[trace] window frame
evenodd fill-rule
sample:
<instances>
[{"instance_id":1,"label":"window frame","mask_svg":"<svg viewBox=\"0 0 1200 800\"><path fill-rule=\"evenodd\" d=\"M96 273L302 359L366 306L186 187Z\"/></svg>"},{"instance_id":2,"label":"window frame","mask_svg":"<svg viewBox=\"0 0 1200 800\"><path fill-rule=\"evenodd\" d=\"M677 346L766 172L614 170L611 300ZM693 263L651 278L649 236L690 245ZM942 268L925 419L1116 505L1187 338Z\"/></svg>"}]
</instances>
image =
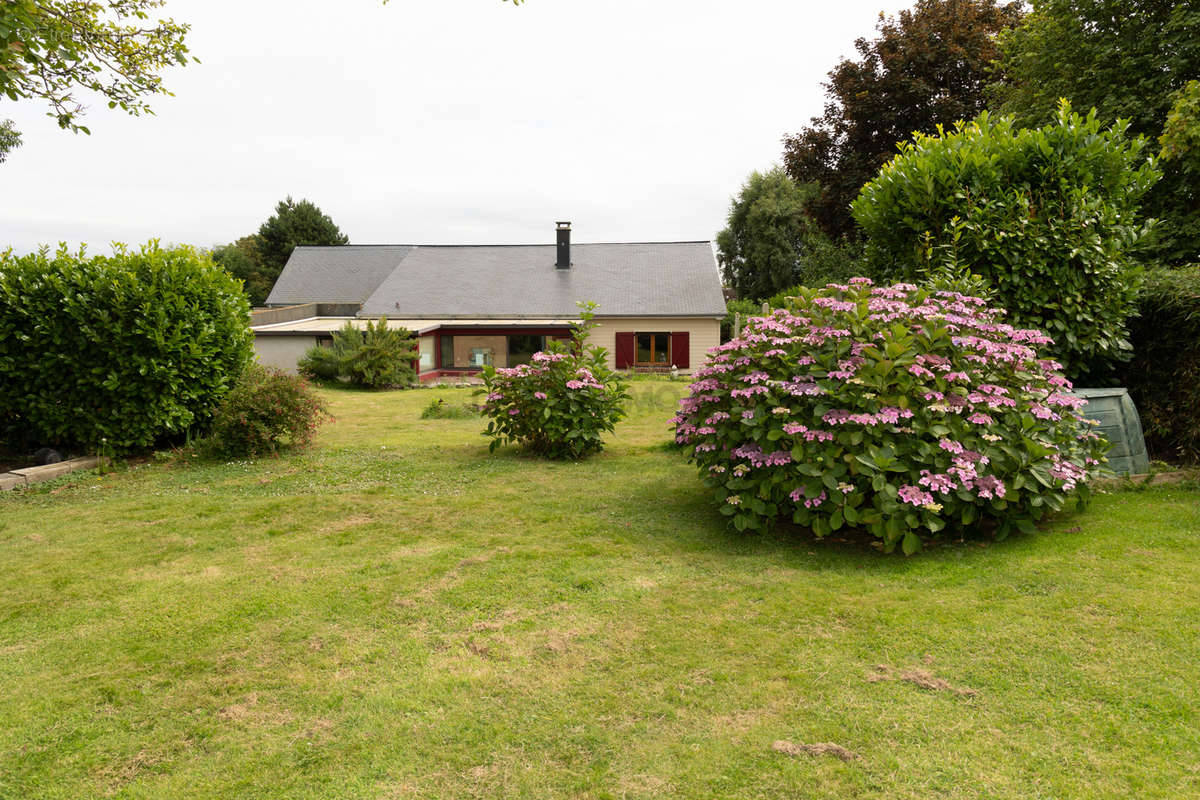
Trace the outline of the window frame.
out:
<instances>
[{"instance_id":1,"label":"window frame","mask_svg":"<svg viewBox=\"0 0 1200 800\"><path fill-rule=\"evenodd\" d=\"M634 331L634 345L632 367L654 367L659 368L670 367L672 355L671 332L665 331ZM640 349L638 338L642 336L650 336L651 345L650 349L651 361L639 361L638 357ZM665 336L665 360L659 361L653 360L656 354L655 341L658 336Z\"/></svg>"}]
</instances>

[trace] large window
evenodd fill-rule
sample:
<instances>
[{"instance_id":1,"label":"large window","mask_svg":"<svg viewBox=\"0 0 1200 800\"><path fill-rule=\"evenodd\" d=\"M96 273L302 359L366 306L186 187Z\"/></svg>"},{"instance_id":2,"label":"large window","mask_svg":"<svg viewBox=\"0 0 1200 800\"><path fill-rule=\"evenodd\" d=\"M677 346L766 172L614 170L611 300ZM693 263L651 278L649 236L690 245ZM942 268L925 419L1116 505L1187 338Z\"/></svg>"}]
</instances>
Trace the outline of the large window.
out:
<instances>
[{"instance_id":1,"label":"large window","mask_svg":"<svg viewBox=\"0 0 1200 800\"><path fill-rule=\"evenodd\" d=\"M670 334L665 332L644 333L639 331L636 335L635 363L639 365L652 366L662 366L670 364Z\"/></svg>"},{"instance_id":2,"label":"large window","mask_svg":"<svg viewBox=\"0 0 1200 800\"><path fill-rule=\"evenodd\" d=\"M521 334L505 335L459 335L440 335L440 369L478 369L486 364L498 367L510 367L529 362L533 354L545 348L546 336Z\"/></svg>"}]
</instances>

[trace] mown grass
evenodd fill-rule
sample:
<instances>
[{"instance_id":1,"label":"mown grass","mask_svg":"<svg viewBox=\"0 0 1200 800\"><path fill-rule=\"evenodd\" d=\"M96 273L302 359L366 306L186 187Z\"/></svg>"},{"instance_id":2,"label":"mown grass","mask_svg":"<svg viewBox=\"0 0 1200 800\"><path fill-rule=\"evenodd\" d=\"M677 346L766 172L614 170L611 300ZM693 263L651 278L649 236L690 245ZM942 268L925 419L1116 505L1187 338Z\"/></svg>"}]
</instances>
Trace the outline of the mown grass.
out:
<instances>
[{"instance_id":1,"label":"mown grass","mask_svg":"<svg viewBox=\"0 0 1200 800\"><path fill-rule=\"evenodd\" d=\"M816 542L792 530L751 538L728 531L690 467L666 448L666 422L682 384L637 383L633 412L604 453L584 463L543 463L507 449L489 457L479 420L419 419L431 393L327 392L337 418L307 454L249 463L172 463L75 478L0 500L0 797L578 798L1059 798L1200 796L1200 690L1195 675L1200 638L1200 493L1179 487L1115 493L1033 535L993 544L951 543L907 559L845 542ZM858 758L776 752L775 741L841 744ZM466 390L440 390L449 403L469 400Z\"/></svg>"}]
</instances>

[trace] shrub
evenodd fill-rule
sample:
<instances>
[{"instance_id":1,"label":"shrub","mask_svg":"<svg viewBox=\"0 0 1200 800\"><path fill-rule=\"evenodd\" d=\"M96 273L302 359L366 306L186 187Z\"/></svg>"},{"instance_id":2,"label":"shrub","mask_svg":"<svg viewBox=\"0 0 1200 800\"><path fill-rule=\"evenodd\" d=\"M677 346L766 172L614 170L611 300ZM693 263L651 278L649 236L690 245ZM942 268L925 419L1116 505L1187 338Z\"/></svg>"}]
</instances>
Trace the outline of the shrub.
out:
<instances>
[{"instance_id":1,"label":"shrub","mask_svg":"<svg viewBox=\"0 0 1200 800\"><path fill-rule=\"evenodd\" d=\"M371 388L387 388L412 385L416 378L411 362L416 356L417 346L409 331L403 328L388 328L386 316L374 321L367 321L365 328L360 330L352 322L348 322L338 331L333 334L333 342L329 347L315 346L309 349L301 359L298 366L302 373L311 377L328 380L344 380L353 385Z\"/></svg>"},{"instance_id":2,"label":"shrub","mask_svg":"<svg viewBox=\"0 0 1200 800\"><path fill-rule=\"evenodd\" d=\"M50 443L96 447L103 443L109 453L150 446L161 439L203 426L253 354L248 307L239 283L192 247L162 248L152 241L134 253L118 245L111 256L87 257L82 249L76 255L62 247L51 256L45 247L36 254L18 257L7 251L0 254L0 422L7 423L8 434Z\"/></svg>"},{"instance_id":3,"label":"shrub","mask_svg":"<svg viewBox=\"0 0 1200 800\"><path fill-rule=\"evenodd\" d=\"M998 524L998 535L1032 530L1035 519L1060 508L1097 473L1106 444L1074 412L1083 401L1065 392L1071 387L1052 361L1040 359L1034 347L1050 342L1044 334L999 323L1001 313L978 299L952 292L934 292L906 284L876 288L864 277L849 285L802 291L791 308L753 319L740 338L713 349L713 358L698 373L676 419L676 437L737 529L762 529L785 515L822 537L845 527L859 527L873 534L889 552L898 544L909 554L919 547L921 534Z\"/></svg>"},{"instance_id":4,"label":"shrub","mask_svg":"<svg viewBox=\"0 0 1200 800\"><path fill-rule=\"evenodd\" d=\"M326 405L304 378L253 364L245 369L232 389L217 408L209 437L203 440L199 448L202 453L214 457L250 457L278 453L281 449L306 447L320 425L331 418Z\"/></svg>"},{"instance_id":5,"label":"shrub","mask_svg":"<svg viewBox=\"0 0 1200 800\"><path fill-rule=\"evenodd\" d=\"M1151 228L1138 219L1138 202L1160 175L1143 153L1143 139L1127 140L1123 121L1104 131L1093 113L1083 118L1063 103L1054 122L1039 129L1015 129L1010 119L982 115L970 123L959 123L954 131L937 136L918 135L866 185L853 205L854 217L869 237L868 255L878 274L915 279L929 271L974 272L994 286L1000 305L1009 310L1013 324L1047 331L1057 342L1047 352L1063 362L1071 378L1108 371L1113 363L1127 357L1126 322L1135 305L1137 268L1133 252Z\"/></svg>"},{"instance_id":6,"label":"shrub","mask_svg":"<svg viewBox=\"0 0 1200 800\"><path fill-rule=\"evenodd\" d=\"M518 443L543 457L578 459L603 449L602 435L613 430L617 421L624 416L624 405L628 398L624 379L606 366L606 350L586 342L592 323L594 304L581 304L581 324L575 328L571 345L552 340L545 350L534 354L531 363L509 368L483 367L486 399L481 410L489 420L484 435L491 437L490 451L503 443Z\"/></svg>"},{"instance_id":7,"label":"shrub","mask_svg":"<svg viewBox=\"0 0 1200 800\"><path fill-rule=\"evenodd\" d=\"M1195 463L1200 462L1200 265L1186 269L1150 271L1139 296L1138 313L1131 321L1130 335L1135 357L1121 369L1121 381L1128 389L1138 408L1149 449L1154 457Z\"/></svg>"},{"instance_id":8,"label":"shrub","mask_svg":"<svg viewBox=\"0 0 1200 800\"><path fill-rule=\"evenodd\" d=\"M465 403L459 404L447 404L444 398L436 398L431 400L421 413L420 418L425 419L465 419L479 416L479 409L474 405Z\"/></svg>"}]
</instances>

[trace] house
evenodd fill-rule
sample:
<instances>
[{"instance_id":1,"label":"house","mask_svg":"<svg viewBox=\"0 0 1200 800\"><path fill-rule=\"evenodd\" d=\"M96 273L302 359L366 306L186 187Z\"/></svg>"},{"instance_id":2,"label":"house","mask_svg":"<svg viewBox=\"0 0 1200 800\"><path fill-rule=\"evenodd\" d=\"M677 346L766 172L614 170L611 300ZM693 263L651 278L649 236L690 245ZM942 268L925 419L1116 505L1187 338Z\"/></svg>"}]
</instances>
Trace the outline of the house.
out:
<instances>
[{"instance_id":1,"label":"house","mask_svg":"<svg viewBox=\"0 0 1200 800\"><path fill-rule=\"evenodd\" d=\"M468 246L358 245L295 248L266 302L269 309L255 313L252 325L259 362L294 371L298 360L309 347L326 342L348 321L361 327L369 320L386 316L389 326L409 328L419 341L418 375L421 381L459 377L477 372L487 363L501 368L527 362L550 338L566 339L579 319L578 301L598 303L591 341L607 350L611 368L690 372L704 363L707 349L718 344L725 303L713 248L708 241L681 242L572 244L570 222L558 222L554 245Z\"/></svg>"}]
</instances>

